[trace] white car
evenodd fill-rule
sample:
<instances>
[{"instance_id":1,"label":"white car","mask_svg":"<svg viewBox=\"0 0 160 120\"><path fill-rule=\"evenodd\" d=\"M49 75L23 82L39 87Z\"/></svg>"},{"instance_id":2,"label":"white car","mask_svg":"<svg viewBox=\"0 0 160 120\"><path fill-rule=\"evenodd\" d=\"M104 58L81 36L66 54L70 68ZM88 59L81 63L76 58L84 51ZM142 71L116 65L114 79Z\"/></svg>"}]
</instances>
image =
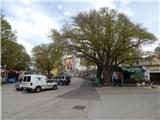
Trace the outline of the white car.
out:
<instances>
[{"instance_id":1,"label":"white car","mask_svg":"<svg viewBox=\"0 0 160 120\"><path fill-rule=\"evenodd\" d=\"M16 81L15 86L16 90L18 91L23 90L21 86L22 80L23 79L18 79L18 81Z\"/></svg>"},{"instance_id":2,"label":"white car","mask_svg":"<svg viewBox=\"0 0 160 120\"><path fill-rule=\"evenodd\" d=\"M31 91L40 92L41 90L50 89L57 89L57 83L53 82L48 80L46 76L42 75L25 75L22 81L21 86L21 87L25 89L29 92Z\"/></svg>"}]
</instances>

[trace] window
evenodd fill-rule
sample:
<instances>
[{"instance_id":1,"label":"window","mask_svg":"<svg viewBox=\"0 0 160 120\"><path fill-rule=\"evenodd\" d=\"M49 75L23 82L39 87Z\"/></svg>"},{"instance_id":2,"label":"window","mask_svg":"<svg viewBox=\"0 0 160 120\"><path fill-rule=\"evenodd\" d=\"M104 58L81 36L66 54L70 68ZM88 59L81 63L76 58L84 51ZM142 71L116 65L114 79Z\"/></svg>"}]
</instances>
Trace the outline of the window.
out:
<instances>
[{"instance_id":1,"label":"window","mask_svg":"<svg viewBox=\"0 0 160 120\"><path fill-rule=\"evenodd\" d=\"M70 67L70 70L72 70L72 67Z\"/></svg>"},{"instance_id":2,"label":"window","mask_svg":"<svg viewBox=\"0 0 160 120\"><path fill-rule=\"evenodd\" d=\"M37 77L37 80L41 80L41 78L39 77Z\"/></svg>"},{"instance_id":3,"label":"window","mask_svg":"<svg viewBox=\"0 0 160 120\"><path fill-rule=\"evenodd\" d=\"M32 81L31 80L31 76L28 76L27 81L28 82Z\"/></svg>"},{"instance_id":4,"label":"window","mask_svg":"<svg viewBox=\"0 0 160 120\"><path fill-rule=\"evenodd\" d=\"M26 82L27 80L27 76L25 76L23 81Z\"/></svg>"},{"instance_id":5,"label":"window","mask_svg":"<svg viewBox=\"0 0 160 120\"><path fill-rule=\"evenodd\" d=\"M17 82L22 82L22 78L21 78L17 80L19 81Z\"/></svg>"},{"instance_id":6,"label":"window","mask_svg":"<svg viewBox=\"0 0 160 120\"><path fill-rule=\"evenodd\" d=\"M68 71L69 70L69 66L67 66Z\"/></svg>"}]
</instances>

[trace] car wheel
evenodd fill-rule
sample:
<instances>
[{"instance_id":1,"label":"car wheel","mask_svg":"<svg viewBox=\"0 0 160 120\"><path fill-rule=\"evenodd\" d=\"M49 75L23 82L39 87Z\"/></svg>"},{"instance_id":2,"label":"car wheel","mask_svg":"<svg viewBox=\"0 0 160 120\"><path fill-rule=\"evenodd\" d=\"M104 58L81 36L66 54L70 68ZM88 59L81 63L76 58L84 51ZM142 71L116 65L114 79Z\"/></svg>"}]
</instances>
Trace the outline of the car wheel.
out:
<instances>
[{"instance_id":1,"label":"car wheel","mask_svg":"<svg viewBox=\"0 0 160 120\"><path fill-rule=\"evenodd\" d=\"M27 89L27 92L31 92L31 90L29 89Z\"/></svg>"},{"instance_id":2,"label":"car wheel","mask_svg":"<svg viewBox=\"0 0 160 120\"><path fill-rule=\"evenodd\" d=\"M15 89L18 91L20 91L20 89L18 88Z\"/></svg>"},{"instance_id":3,"label":"car wheel","mask_svg":"<svg viewBox=\"0 0 160 120\"><path fill-rule=\"evenodd\" d=\"M41 87L36 87L35 89L35 93L36 91L37 93L41 91Z\"/></svg>"},{"instance_id":4,"label":"car wheel","mask_svg":"<svg viewBox=\"0 0 160 120\"><path fill-rule=\"evenodd\" d=\"M54 85L53 88L55 91L57 89L57 85Z\"/></svg>"}]
</instances>

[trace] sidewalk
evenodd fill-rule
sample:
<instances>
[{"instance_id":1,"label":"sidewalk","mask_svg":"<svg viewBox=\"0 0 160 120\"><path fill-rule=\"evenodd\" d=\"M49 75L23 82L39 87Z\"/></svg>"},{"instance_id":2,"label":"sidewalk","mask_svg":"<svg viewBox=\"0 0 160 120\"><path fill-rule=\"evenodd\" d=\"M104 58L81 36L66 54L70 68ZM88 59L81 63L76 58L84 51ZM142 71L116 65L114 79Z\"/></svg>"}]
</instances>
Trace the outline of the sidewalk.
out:
<instances>
[{"instance_id":1,"label":"sidewalk","mask_svg":"<svg viewBox=\"0 0 160 120\"><path fill-rule=\"evenodd\" d=\"M99 87L101 88L96 88L96 89L100 96L101 100L102 101L97 101L93 106L89 113L89 118L92 119L101 120L99 119L112 120L118 119L127 120L137 120L141 119L146 120L159 120L160 118L160 104L159 100L160 94L160 89L148 89L141 87L142 88L134 87Z\"/></svg>"}]
</instances>

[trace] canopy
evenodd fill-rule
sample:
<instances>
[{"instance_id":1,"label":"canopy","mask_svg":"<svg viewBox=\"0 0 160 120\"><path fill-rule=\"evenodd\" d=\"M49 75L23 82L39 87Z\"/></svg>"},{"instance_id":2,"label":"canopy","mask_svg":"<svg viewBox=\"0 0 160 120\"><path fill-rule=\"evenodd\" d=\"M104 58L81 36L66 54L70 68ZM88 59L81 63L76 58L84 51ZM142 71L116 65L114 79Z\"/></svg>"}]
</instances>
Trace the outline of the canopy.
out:
<instances>
[{"instance_id":1,"label":"canopy","mask_svg":"<svg viewBox=\"0 0 160 120\"><path fill-rule=\"evenodd\" d=\"M118 71L119 70L121 72L125 73L134 74L135 78L135 80L139 81L143 81L144 79L144 74L145 70L143 68L139 67L119 67Z\"/></svg>"},{"instance_id":2,"label":"canopy","mask_svg":"<svg viewBox=\"0 0 160 120\"><path fill-rule=\"evenodd\" d=\"M126 72L137 73L146 71L142 68L138 67L119 67L119 71Z\"/></svg>"}]
</instances>

